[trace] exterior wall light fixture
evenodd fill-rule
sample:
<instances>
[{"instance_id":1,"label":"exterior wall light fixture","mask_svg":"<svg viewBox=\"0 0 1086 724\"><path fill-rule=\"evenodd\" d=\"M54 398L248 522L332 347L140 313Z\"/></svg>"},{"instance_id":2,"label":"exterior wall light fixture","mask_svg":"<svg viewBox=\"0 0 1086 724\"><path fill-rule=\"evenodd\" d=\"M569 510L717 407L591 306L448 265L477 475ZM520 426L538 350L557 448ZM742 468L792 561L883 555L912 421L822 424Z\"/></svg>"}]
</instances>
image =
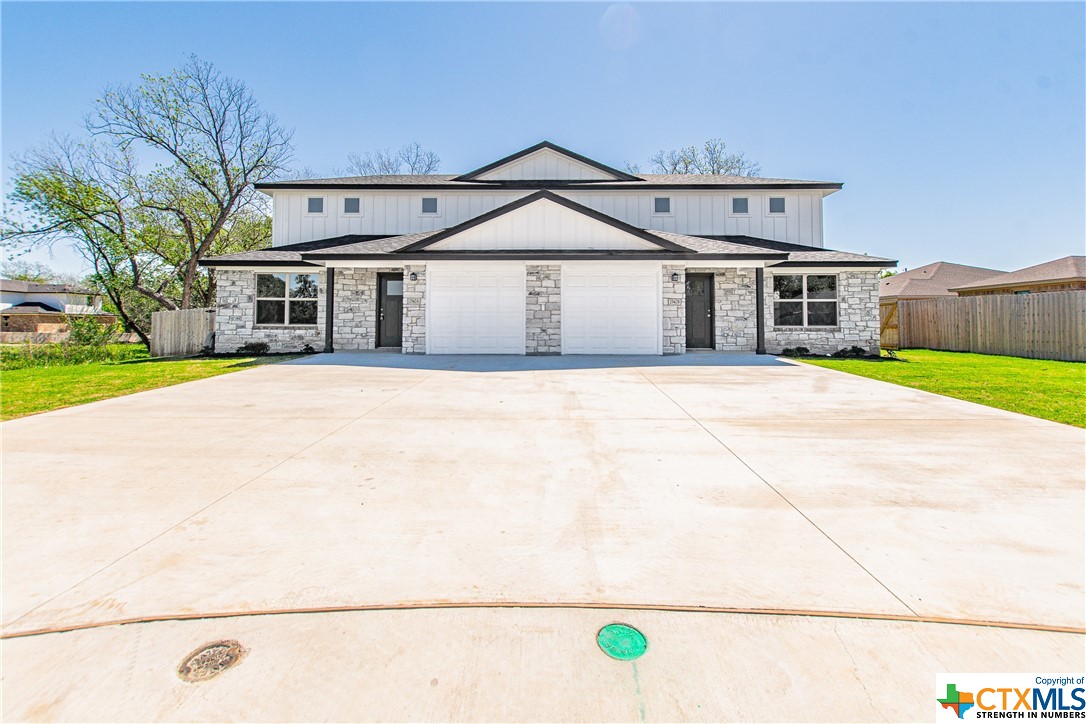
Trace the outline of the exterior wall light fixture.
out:
<instances>
[{"instance_id":1,"label":"exterior wall light fixture","mask_svg":"<svg viewBox=\"0 0 1086 724\"><path fill-rule=\"evenodd\" d=\"M671 275L671 281L674 282L678 282L680 278L679 274L677 272L673 272Z\"/></svg>"},{"instance_id":2,"label":"exterior wall light fixture","mask_svg":"<svg viewBox=\"0 0 1086 724\"><path fill-rule=\"evenodd\" d=\"M417 273L413 272L411 272L409 276L410 281L417 281L418 277Z\"/></svg>"}]
</instances>

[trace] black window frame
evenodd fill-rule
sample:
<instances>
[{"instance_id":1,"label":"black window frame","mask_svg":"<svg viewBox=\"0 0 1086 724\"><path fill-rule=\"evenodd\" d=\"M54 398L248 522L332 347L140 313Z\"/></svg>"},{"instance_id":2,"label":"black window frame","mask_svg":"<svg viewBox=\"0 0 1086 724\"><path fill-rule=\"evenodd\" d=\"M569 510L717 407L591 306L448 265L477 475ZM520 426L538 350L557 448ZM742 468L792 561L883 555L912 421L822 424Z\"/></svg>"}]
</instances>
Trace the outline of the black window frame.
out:
<instances>
[{"instance_id":1,"label":"black window frame","mask_svg":"<svg viewBox=\"0 0 1086 724\"><path fill-rule=\"evenodd\" d=\"M813 273L781 274L773 274L771 290L773 295L772 318L774 328L800 328L831 329L840 327L840 275L836 273ZM808 279L812 277L833 277L833 298L812 296ZM833 322L829 324L812 324L810 320L810 307L812 303L816 305L833 305ZM780 298L777 279L800 278L800 297ZM800 324L783 324L779 322L783 305L797 305L801 306ZM822 306L816 306L819 310Z\"/></svg>"},{"instance_id":2,"label":"black window frame","mask_svg":"<svg viewBox=\"0 0 1086 724\"><path fill-rule=\"evenodd\" d=\"M319 323L320 278L318 272L257 272L255 281L253 318L254 326L259 327L317 327ZM260 276L268 276L283 277L284 287L283 296L276 296L260 295ZM283 303L283 322L260 322L260 302ZM313 297L305 297L293 296L294 277L309 276L314 277L315 285ZM292 304L313 304L314 312L313 322L292 322L291 313Z\"/></svg>"}]
</instances>

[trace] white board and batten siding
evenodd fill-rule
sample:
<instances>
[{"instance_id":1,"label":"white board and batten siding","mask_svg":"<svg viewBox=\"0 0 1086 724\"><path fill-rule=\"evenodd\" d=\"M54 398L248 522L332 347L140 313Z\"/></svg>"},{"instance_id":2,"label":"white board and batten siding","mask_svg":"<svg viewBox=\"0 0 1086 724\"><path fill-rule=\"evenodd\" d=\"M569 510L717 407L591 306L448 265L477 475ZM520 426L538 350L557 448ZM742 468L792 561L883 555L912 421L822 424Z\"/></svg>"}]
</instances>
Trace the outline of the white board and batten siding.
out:
<instances>
[{"instance_id":1,"label":"white board and batten siding","mask_svg":"<svg viewBox=\"0 0 1086 724\"><path fill-rule=\"evenodd\" d=\"M823 246L822 221L822 195L821 191L651 190L579 191L557 190L557 194L597 211L640 228L691 234L716 235L744 235L817 247ZM337 237L348 234L379 235L407 234L452 227L530 194L531 190L417 190L318 189L309 191L291 190L273 190L273 246ZM654 214L654 197L666 196L671 199L671 214ZM733 197L748 198L749 213L741 216L730 212ZM786 198L786 213L769 214L769 196ZM312 214L307 213L307 199L314 196L324 198L324 213ZM437 197L438 214L421 214L422 197ZM361 214L345 214L343 199L360 198Z\"/></svg>"},{"instance_id":2,"label":"white board and batten siding","mask_svg":"<svg viewBox=\"0 0 1086 724\"><path fill-rule=\"evenodd\" d=\"M428 248L437 251L471 251L501 249L512 250L630 250L659 251L657 245L549 200L540 200L465 230L450 238L435 243Z\"/></svg>"},{"instance_id":3,"label":"white board and batten siding","mask_svg":"<svg viewBox=\"0 0 1086 724\"><path fill-rule=\"evenodd\" d=\"M475 179L486 181L535 180L586 180L601 181L616 180L614 175L595 167L549 149L542 149L479 175Z\"/></svg>"}]
</instances>

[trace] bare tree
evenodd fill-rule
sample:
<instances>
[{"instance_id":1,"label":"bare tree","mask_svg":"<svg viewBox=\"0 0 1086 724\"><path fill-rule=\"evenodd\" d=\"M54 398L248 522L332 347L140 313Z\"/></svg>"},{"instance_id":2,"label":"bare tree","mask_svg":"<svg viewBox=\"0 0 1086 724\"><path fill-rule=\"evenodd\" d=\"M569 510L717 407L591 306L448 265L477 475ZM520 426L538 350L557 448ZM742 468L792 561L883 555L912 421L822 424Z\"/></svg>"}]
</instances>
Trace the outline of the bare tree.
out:
<instances>
[{"instance_id":1,"label":"bare tree","mask_svg":"<svg viewBox=\"0 0 1086 724\"><path fill-rule=\"evenodd\" d=\"M174 253L181 255L182 290L180 308L189 308L200 271L199 263L235 214L258 201L252 184L272 178L284 170L291 157L291 132L280 126L275 116L261 109L244 82L224 76L211 64L191 55L188 63L166 76L144 75L139 85L108 88L98 103L97 111L86 120L89 131L106 137L126 154L137 143L165 153L173 163L155 169L134 187L140 206L155 215L158 227L176 234Z\"/></svg>"},{"instance_id":2,"label":"bare tree","mask_svg":"<svg viewBox=\"0 0 1086 724\"><path fill-rule=\"evenodd\" d=\"M432 151L423 149L417 141L403 146L396 153L389 149L381 149L363 154L354 153L348 154L346 170L351 175L394 175L403 173L406 165L406 174L428 174L436 172L440 165L440 158Z\"/></svg>"},{"instance_id":3,"label":"bare tree","mask_svg":"<svg viewBox=\"0 0 1086 724\"><path fill-rule=\"evenodd\" d=\"M436 172L440 165L440 158L432 151L423 149L417 141L403 146L398 153L399 159L405 163L410 174L431 174Z\"/></svg>"},{"instance_id":4,"label":"bare tree","mask_svg":"<svg viewBox=\"0 0 1086 724\"><path fill-rule=\"evenodd\" d=\"M651 169L654 173L673 174L706 174L757 177L761 172L760 164L746 158L744 153L729 153L723 139L708 139L702 146L690 146L677 149L659 151L650 158Z\"/></svg>"}]
</instances>

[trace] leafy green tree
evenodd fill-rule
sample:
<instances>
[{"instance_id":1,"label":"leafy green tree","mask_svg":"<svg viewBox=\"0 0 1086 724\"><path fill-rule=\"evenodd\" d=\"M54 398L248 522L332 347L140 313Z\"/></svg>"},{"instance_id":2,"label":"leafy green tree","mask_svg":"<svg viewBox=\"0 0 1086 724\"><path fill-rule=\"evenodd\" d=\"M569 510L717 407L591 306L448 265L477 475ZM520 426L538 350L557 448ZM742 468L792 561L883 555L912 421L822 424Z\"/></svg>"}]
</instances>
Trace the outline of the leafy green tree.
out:
<instances>
[{"instance_id":1,"label":"leafy green tree","mask_svg":"<svg viewBox=\"0 0 1086 724\"><path fill-rule=\"evenodd\" d=\"M108 306L147 344L150 311L213 304L214 280L198 263L208 255L245 251L268 245L271 224L262 197L252 186L285 171L291 155L291 133L260 107L243 82L224 76L211 65L194 57L169 75L144 75L139 85L107 88L86 122L88 139L54 137L15 160L13 186L1 231L9 256L43 245L71 241L93 269L92 276L108 297ZM168 159L141 173L136 160L139 152Z\"/></svg>"}]
</instances>

